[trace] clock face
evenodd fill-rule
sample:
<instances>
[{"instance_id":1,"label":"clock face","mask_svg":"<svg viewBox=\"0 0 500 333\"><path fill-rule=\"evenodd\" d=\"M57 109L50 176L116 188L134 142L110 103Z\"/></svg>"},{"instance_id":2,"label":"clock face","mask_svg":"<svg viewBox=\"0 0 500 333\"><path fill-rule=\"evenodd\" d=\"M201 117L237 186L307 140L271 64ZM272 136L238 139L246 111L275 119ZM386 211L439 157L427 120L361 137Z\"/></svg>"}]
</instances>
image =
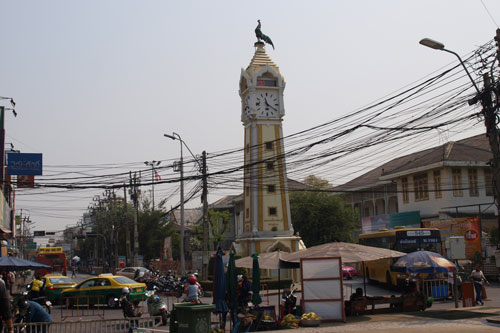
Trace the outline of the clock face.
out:
<instances>
[{"instance_id":1,"label":"clock face","mask_svg":"<svg viewBox=\"0 0 500 333\"><path fill-rule=\"evenodd\" d=\"M244 107L245 109L245 114L248 119L251 115L252 111L252 102L251 95L247 95L245 99Z\"/></svg>"},{"instance_id":2,"label":"clock face","mask_svg":"<svg viewBox=\"0 0 500 333\"><path fill-rule=\"evenodd\" d=\"M273 92L259 92L256 96L256 111L260 117L274 117L278 116L279 112L279 104L278 95Z\"/></svg>"}]
</instances>

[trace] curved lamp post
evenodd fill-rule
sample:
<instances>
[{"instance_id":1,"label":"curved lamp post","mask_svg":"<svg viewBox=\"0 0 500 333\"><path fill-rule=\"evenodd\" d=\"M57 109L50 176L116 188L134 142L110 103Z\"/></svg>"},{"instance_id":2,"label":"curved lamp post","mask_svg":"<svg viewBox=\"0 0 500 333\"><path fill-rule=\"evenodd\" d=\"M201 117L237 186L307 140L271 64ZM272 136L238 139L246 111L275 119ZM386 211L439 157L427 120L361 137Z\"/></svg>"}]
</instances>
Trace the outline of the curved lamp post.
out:
<instances>
[{"instance_id":1,"label":"curved lamp post","mask_svg":"<svg viewBox=\"0 0 500 333\"><path fill-rule=\"evenodd\" d=\"M143 163L147 166L150 166L152 171L152 179L151 177L152 183L151 181L152 188L151 192L152 204L152 211L156 210L155 209L154 191L155 173L155 167L159 166L161 162L162 161L158 161L152 160L154 161L146 161Z\"/></svg>"},{"instance_id":2,"label":"curved lamp post","mask_svg":"<svg viewBox=\"0 0 500 333\"><path fill-rule=\"evenodd\" d=\"M456 52L446 49L444 44L440 42L427 38L423 38L419 43L424 46L434 49L439 50L450 53L456 56L463 67L473 85L479 95L481 93L478 87L461 58Z\"/></svg>"}]
</instances>

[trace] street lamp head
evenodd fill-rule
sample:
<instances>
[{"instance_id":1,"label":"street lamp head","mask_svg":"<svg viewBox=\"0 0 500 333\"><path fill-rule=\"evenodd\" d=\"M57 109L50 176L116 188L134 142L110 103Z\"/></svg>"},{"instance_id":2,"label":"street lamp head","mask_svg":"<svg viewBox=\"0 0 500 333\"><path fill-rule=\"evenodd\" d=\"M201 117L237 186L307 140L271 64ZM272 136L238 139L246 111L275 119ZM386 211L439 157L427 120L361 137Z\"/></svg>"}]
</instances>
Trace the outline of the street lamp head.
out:
<instances>
[{"instance_id":1,"label":"street lamp head","mask_svg":"<svg viewBox=\"0 0 500 333\"><path fill-rule=\"evenodd\" d=\"M434 40L427 38L425 38L419 41L420 44L433 49L439 50L443 50L445 47L445 45L444 44Z\"/></svg>"},{"instance_id":2,"label":"street lamp head","mask_svg":"<svg viewBox=\"0 0 500 333\"><path fill-rule=\"evenodd\" d=\"M164 134L164 136L173 140L176 140L176 137L172 136L173 135Z\"/></svg>"}]
</instances>

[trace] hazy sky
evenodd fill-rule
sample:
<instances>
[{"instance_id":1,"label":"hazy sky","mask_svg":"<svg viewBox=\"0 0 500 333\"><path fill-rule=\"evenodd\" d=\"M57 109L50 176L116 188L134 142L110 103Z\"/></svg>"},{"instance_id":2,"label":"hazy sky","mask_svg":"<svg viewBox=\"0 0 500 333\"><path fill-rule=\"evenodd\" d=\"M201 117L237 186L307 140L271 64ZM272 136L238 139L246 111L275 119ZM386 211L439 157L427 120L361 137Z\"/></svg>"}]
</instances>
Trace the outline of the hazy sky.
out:
<instances>
[{"instance_id":1,"label":"hazy sky","mask_svg":"<svg viewBox=\"0 0 500 333\"><path fill-rule=\"evenodd\" d=\"M241 67L246 68L254 52L256 20L261 19L263 32L273 39L276 49L266 48L268 54L279 67L286 80L284 133L291 134L331 120L356 109L456 61L452 55L431 50L417 44L422 37L434 38L460 54L468 53L494 36L500 17L500 2L492 0L346 1L125 1L50 1L2 1L1 8L0 96L14 97L18 118L6 115L6 140L24 153L43 153L45 174L66 174L74 169L102 170L103 174L145 168L142 162L153 160L175 160L179 155L179 143L163 137L164 133L178 132L195 154L238 148L243 145L243 131L238 84ZM31 190L18 192L16 208L23 210L36 224L34 230L59 230L78 221L95 194L103 190L63 192L48 190L42 196ZM172 197L169 207L179 201L175 186L157 192L157 200L168 194ZM218 198L214 192L210 197L212 201Z\"/></svg>"}]
</instances>

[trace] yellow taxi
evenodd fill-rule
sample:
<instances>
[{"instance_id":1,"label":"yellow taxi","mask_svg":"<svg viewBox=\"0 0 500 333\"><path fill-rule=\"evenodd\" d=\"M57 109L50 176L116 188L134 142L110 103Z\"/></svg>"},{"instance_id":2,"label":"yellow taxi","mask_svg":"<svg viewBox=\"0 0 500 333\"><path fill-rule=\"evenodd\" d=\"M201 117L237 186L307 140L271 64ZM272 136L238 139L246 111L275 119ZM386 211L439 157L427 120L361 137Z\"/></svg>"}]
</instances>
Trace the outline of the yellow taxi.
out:
<instances>
[{"instance_id":1,"label":"yellow taxi","mask_svg":"<svg viewBox=\"0 0 500 333\"><path fill-rule=\"evenodd\" d=\"M66 276L57 274L47 274L41 278L42 286L41 293L47 297L47 299L53 303L59 303L62 290L66 289L71 288L78 284Z\"/></svg>"},{"instance_id":2,"label":"yellow taxi","mask_svg":"<svg viewBox=\"0 0 500 333\"><path fill-rule=\"evenodd\" d=\"M123 287L128 287L130 291L128 299L133 302L144 300L145 298L146 285L143 283L139 283L127 277L108 274L101 274L101 275L87 279L73 287L62 291L61 296L67 305L71 306L78 305L87 305L105 304L111 308L119 306L115 300L115 298L121 297Z\"/></svg>"}]
</instances>

